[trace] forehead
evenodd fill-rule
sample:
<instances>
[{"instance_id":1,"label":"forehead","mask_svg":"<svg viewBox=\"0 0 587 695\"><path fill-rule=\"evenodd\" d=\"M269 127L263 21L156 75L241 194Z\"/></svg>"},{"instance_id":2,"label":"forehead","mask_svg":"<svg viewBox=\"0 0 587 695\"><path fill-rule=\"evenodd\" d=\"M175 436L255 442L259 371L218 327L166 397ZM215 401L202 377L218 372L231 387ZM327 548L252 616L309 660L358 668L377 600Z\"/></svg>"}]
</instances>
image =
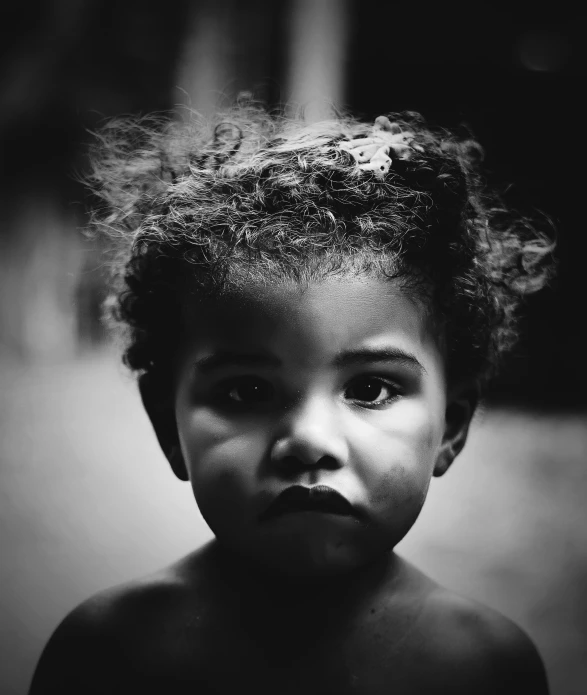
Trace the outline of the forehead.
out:
<instances>
[{"instance_id":1,"label":"forehead","mask_svg":"<svg viewBox=\"0 0 587 695\"><path fill-rule=\"evenodd\" d=\"M361 346L374 348L392 345L416 351L429 352L438 349L427 310L423 303L403 290L398 280L383 280L366 277L328 277L323 280L301 284L290 281L272 284L250 284L221 298L202 302L187 308L187 334L190 347L204 351L224 348L265 349L299 361L326 358L343 350Z\"/></svg>"}]
</instances>

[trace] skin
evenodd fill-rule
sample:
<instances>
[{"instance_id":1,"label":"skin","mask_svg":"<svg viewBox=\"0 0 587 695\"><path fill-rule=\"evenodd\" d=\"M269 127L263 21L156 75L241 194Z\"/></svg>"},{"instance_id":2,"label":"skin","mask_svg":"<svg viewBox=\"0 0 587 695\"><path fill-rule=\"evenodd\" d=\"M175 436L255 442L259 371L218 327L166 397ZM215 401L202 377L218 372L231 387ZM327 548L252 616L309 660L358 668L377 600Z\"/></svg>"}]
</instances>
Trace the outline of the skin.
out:
<instances>
[{"instance_id":1,"label":"skin","mask_svg":"<svg viewBox=\"0 0 587 695\"><path fill-rule=\"evenodd\" d=\"M251 288L232 297L200 307L178 371L175 410L181 457L201 512L217 537L232 550L287 574L307 577L344 572L359 567L396 545L413 524L423 505L432 474L443 472L463 442L471 411L464 402L458 413L461 421L445 435L447 398L443 360L425 320L425 311L393 284L364 279L332 279L303 288L296 285ZM340 493L357 509L362 519L319 514L290 514L270 523L259 523L259 516L277 495L292 484L325 485ZM388 351L393 357L339 366L336 358L351 352L365 355L366 350ZM265 359L262 363L243 366L237 360L209 369L209 358L225 352Z\"/></svg>"},{"instance_id":2,"label":"skin","mask_svg":"<svg viewBox=\"0 0 587 695\"><path fill-rule=\"evenodd\" d=\"M410 529L422 508L432 476L443 474L463 447L476 401L475 390L447 385L442 351L430 326L425 307L402 291L397 283L365 277L330 278L305 285L250 285L240 292L192 307L187 317L187 333L177 367L173 398L165 407L143 381L142 396L160 442L178 478L190 482L202 513L217 539L154 576L100 594L76 609L59 627L42 656L30 693L119 692L229 693L252 688L261 693L487 693L548 692L542 661L527 636L502 615L448 592L395 554L394 547ZM264 512L282 491L293 485L325 485L343 495L355 511L350 517L315 511L298 511L262 521Z\"/></svg>"}]
</instances>

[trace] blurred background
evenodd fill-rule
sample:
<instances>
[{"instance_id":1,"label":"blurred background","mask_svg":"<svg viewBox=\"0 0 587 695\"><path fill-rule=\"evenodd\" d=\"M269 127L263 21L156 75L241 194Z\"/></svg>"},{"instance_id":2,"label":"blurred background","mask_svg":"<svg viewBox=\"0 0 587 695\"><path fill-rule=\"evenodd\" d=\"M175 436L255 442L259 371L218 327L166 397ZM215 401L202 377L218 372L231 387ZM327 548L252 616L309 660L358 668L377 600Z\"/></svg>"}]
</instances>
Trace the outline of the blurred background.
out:
<instances>
[{"instance_id":1,"label":"blurred background","mask_svg":"<svg viewBox=\"0 0 587 695\"><path fill-rule=\"evenodd\" d=\"M579 101L585 78L583 23L569 6L496 2L415 4L362 0L172 0L160 4L125 0L33 0L0 10L0 681L1 695L24 694L43 645L66 612L96 590L158 568L211 536L186 486L173 479L157 447L134 386L98 319L106 278L100 246L81 235L90 201L75 175L85 172L89 131L107 116L167 110L181 114L183 104L206 114L229 103L244 89L273 106L289 103L317 121L334 104L370 119L388 110L415 109L440 126L468 125L486 148L487 181L501 190L507 202L526 213L538 210L554 222L558 235L559 275L547 290L528 301L521 342L490 391L464 454L445 479L434 481L424 512L400 550L440 581L507 614L527 630L542 650L554 695L587 693L587 313L584 306L584 260L587 249L582 196L584 157L577 140L583 125Z\"/></svg>"}]
</instances>

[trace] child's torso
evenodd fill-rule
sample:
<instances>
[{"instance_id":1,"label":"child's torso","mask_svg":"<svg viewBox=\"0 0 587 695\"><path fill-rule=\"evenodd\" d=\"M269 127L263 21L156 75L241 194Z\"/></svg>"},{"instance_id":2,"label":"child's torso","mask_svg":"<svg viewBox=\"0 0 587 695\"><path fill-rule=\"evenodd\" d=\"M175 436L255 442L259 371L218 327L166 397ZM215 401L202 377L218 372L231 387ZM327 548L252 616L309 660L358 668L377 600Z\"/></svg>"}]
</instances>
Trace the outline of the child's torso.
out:
<instances>
[{"instance_id":1,"label":"child's torso","mask_svg":"<svg viewBox=\"0 0 587 695\"><path fill-rule=\"evenodd\" d=\"M234 615L227 615L223 607L208 605L203 609L184 607L172 617L153 621L130 636L126 661L133 672L145 674L146 682L209 685L211 692L232 694L242 690L285 695L299 695L360 693L366 695L386 693L391 686L396 693L427 693L426 672L422 667L427 658L427 645L422 643L417 625L418 615L399 616L392 632L388 626L391 616L361 620L360 615L348 621L334 615L309 616L281 614L263 616L244 607Z\"/></svg>"},{"instance_id":2,"label":"child's torso","mask_svg":"<svg viewBox=\"0 0 587 695\"><path fill-rule=\"evenodd\" d=\"M118 642L129 688L147 692L234 695L240 691L286 695L323 695L327 694L402 695L446 692L446 678L450 680L452 694L461 692L451 666L443 654L441 631L430 598L425 591L396 592L391 600L384 592L328 604L311 601L306 605L290 601L286 589L280 600L279 591L271 598L226 590L204 580L195 592L184 587L162 587L145 591L144 601L138 600L126 617L121 634L127 633Z\"/></svg>"}]
</instances>

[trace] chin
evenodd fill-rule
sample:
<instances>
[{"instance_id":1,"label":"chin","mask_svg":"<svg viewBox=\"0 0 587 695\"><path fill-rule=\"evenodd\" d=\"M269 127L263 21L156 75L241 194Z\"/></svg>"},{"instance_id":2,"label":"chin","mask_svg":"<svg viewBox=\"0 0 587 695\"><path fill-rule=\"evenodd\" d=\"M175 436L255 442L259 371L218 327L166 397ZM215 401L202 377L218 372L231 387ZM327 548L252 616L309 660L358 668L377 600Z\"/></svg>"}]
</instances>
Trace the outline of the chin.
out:
<instances>
[{"instance_id":1,"label":"chin","mask_svg":"<svg viewBox=\"0 0 587 695\"><path fill-rule=\"evenodd\" d=\"M372 518L369 522L352 517L308 512L304 513L286 514L270 521L251 524L210 526L221 544L242 559L245 564L288 578L311 581L325 578L342 577L371 564L386 555L405 534L406 528L390 530L389 525L375 522Z\"/></svg>"},{"instance_id":2,"label":"chin","mask_svg":"<svg viewBox=\"0 0 587 695\"><path fill-rule=\"evenodd\" d=\"M309 581L346 575L367 565L387 550L387 548L374 547L363 538L361 532L342 533L340 528L326 528L300 529L297 519L295 524L284 524L278 529L272 529L261 537L247 544L241 544L239 549L257 564L280 575Z\"/></svg>"}]
</instances>

